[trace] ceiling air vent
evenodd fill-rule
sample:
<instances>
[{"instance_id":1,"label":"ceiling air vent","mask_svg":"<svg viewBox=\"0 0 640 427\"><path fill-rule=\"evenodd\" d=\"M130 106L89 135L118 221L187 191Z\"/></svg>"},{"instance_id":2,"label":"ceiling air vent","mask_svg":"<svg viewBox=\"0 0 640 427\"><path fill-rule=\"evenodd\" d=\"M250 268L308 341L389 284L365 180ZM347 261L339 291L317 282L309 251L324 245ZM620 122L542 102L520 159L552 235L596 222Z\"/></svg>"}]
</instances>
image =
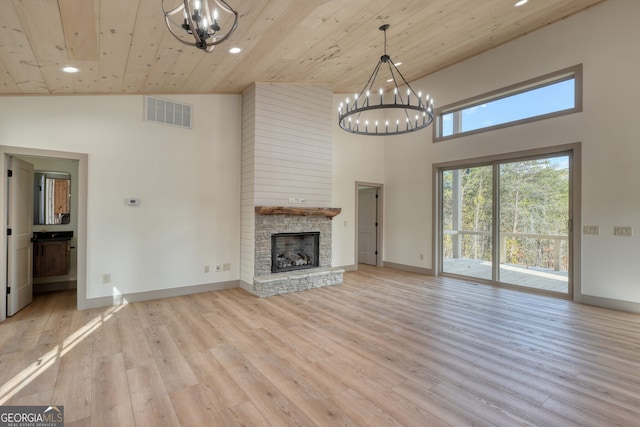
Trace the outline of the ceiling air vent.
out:
<instances>
[{"instance_id":1,"label":"ceiling air vent","mask_svg":"<svg viewBox=\"0 0 640 427\"><path fill-rule=\"evenodd\" d=\"M144 96L144 115L145 121L177 126L190 129L191 127L191 117L192 105L180 103L150 96Z\"/></svg>"}]
</instances>

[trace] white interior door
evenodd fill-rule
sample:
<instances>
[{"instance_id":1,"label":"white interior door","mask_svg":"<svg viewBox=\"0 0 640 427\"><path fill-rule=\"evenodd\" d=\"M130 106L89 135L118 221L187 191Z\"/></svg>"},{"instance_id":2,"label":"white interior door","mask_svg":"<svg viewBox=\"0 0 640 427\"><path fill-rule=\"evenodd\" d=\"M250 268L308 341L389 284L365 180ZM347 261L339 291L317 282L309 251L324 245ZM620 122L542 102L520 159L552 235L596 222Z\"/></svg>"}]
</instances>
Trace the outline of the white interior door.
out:
<instances>
[{"instance_id":1,"label":"white interior door","mask_svg":"<svg viewBox=\"0 0 640 427\"><path fill-rule=\"evenodd\" d=\"M33 198L33 165L27 162L10 156L9 161L9 168L11 175L8 179L8 221L7 228L12 231L7 237L7 316L11 316L30 303L33 297L32 268L33 257L32 252Z\"/></svg>"},{"instance_id":2,"label":"white interior door","mask_svg":"<svg viewBox=\"0 0 640 427\"><path fill-rule=\"evenodd\" d=\"M358 189L358 262L373 265L377 265L377 199L378 189L374 187L364 187Z\"/></svg>"}]
</instances>

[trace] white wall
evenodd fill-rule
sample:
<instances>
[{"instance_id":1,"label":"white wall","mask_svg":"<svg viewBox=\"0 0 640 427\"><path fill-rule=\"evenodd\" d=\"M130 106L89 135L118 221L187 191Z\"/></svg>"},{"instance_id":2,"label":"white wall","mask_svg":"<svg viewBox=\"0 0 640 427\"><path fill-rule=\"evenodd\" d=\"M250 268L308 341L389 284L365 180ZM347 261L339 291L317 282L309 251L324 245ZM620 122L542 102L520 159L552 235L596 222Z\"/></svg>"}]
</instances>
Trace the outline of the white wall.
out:
<instances>
[{"instance_id":1,"label":"white wall","mask_svg":"<svg viewBox=\"0 0 640 427\"><path fill-rule=\"evenodd\" d=\"M346 95L334 95L333 101L336 106L333 119L333 184L332 193L333 197L332 206L342 208L341 213L332 219L332 265L338 267L348 267L356 264L355 252L356 226L355 198L356 194L356 182L362 182L382 184L385 178L384 137L377 137L361 136L348 133L339 128L338 121L337 105L345 100ZM386 198L386 186L384 190Z\"/></svg>"},{"instance_id":2,"label":"white wall","mask_svg":"<svg viewBox=\"0 0 640 427\"><path fill-rule=\"evenodd\" d=\"M584 112L432 144L431 131L390 138L385 142L385 260L412 266L431 268L432 212L432 164L442 162L577 142L582 142L582 224L600 225L601 236L582 236L581 288L583 295L640 304L640 292L637 256L640 251L640 193L637 188L640 177L640 130L637 123L640 65L637 43L640 38L640 1L618 0L604 3L411 84L434 95L437 105L444 105L577 64L582 63L584 76ZM634 226L634 236L630 238L612 237L614 225ZM340 136L335 145L346 144L348 136ZM419 253L425 253L425 261L419 261Z\"/></svg>"},{"instance_id":3,"label":"white wall","mask_svg":"<svg viewBox=\"0 0 640 427\"><path fill-rule=\"evenodd\" d=\"M143 96L0 97L0 145L88 154L87 247L87 298L92 298L238 280L239 276L240 194L240 137L241 95L166 96L193 105L193 130L142 122ZM134 197L142 199L140 207L128 207L123 200ZM231 270L215 273L215 264L231 263ZM103 274L111 274L111 284L102 284ZM204 265L211 265L210 273L204 273Z\"/></svg>"},{"instance_id":4,"label":"white wall","mask_svg":"<svg viewBox=\"0 0 640 427\"><path fill-rule=\"evenodd\" d=\"M255 145L255 130L256 88L253 84L242 93L242 128L241 179L241 211L240 274L241 286L247 286L252 283L254 275L255 257Z\"/></svg>"}]
</instances>

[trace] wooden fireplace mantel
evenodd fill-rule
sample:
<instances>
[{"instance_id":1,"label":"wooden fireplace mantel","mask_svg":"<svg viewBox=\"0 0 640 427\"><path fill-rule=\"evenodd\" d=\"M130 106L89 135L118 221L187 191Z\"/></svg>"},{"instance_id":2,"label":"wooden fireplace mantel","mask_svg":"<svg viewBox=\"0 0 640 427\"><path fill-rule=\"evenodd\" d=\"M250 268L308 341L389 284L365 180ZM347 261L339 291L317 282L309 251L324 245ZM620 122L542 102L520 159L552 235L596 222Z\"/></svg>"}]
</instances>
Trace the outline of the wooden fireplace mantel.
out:
<instances>
[{"instance_id":1,"label":"wooden fireplace mantel","mask_svg":"<svg viewBox=\"0 0 640 427\"><path fill-rule=\"evenodd\" d=\"M272 206L255 206L255 213L259 215L287 215L310 216L324 216L331 219L341 212L341 208L328 208L318 207L312 208L294 207Z\"/></svg>"}]
</instances>

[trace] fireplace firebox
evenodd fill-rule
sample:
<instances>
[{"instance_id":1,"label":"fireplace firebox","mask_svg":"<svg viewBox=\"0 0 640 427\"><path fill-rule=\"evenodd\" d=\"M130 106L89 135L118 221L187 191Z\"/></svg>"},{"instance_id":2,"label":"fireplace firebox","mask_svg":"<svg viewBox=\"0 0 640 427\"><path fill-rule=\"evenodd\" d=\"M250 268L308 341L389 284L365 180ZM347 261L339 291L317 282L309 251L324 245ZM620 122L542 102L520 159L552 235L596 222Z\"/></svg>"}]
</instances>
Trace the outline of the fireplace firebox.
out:
<instances>
[{"instance_id":1,"label":"fireplace firebox","mask_svg":"<svg viewBox=\"0 0 640 427\"><path fill-rule=\"evenodd\" d=\"M319 244L320 232L298 232L296 233L279 233L271 235L271 247L272 265L271 272L274 273L318 267L319 265Z\"/></svg>"}]
</instances>

